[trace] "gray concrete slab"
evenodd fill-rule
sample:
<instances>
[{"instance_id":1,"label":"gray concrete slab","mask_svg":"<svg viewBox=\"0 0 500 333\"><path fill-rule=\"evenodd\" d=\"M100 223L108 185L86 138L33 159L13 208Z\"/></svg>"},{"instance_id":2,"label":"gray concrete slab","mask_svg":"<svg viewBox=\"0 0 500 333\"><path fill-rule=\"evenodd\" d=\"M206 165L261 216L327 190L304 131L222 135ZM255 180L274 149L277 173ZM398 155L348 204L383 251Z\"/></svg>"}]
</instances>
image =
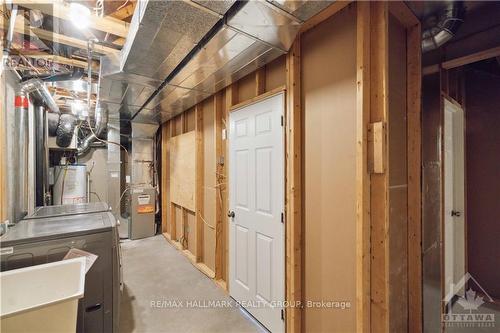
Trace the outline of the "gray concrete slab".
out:
<instances>
[{"instance_id":1,"label":"gray concrete slab","mask_svg":"<svg viewBox=\"0 0 500 333\"><path fill-rule=\"evenodd\" d=\"M232 299L212 281L191 264L188 259L167 242L162 235L139 240L122 242L123 270L125 288L122 297L120 319L120 333L143 332L151 333L160 332L266 332L254 319L245 312L237 307Z\"/></svg>"}]
</instances>

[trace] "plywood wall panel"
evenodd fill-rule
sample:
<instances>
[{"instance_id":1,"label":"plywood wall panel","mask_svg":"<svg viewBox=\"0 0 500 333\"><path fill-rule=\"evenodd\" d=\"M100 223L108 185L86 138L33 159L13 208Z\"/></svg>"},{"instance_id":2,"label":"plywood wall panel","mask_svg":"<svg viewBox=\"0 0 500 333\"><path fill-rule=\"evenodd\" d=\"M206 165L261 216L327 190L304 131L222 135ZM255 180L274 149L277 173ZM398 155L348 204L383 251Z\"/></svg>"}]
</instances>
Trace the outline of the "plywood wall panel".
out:
<instances>
[{"instance_id":1,"label":"plywood wall panel","mask_svg":"<svg viewBox=\"0 0 500 333\"><path fill-rule=\"evenodd\" d=\"M171 201L194 212L195 210L195 204L194 200L195 188L195 133L193 131L173 137L169 140L170 152L170 174L171 184L170 188L171 194Z\"/></svg>"},{"instance_id":2,"label":"plywood wall panel","mask_svg":"<svg viewBox=\"0 0 500 333\"><path fill-rule=\"evenodd\" d=\"M332 300L341 300L350 302L351 307L345 310L306 307L304 313L303 332L350 332L355 330L356 269L355 265L356 215L356 37L356 14L355 7L348 7L302 36L302 81L304 129L303 137L304 151L304 292L305 301Z\"/></svg>"}]
</instances>

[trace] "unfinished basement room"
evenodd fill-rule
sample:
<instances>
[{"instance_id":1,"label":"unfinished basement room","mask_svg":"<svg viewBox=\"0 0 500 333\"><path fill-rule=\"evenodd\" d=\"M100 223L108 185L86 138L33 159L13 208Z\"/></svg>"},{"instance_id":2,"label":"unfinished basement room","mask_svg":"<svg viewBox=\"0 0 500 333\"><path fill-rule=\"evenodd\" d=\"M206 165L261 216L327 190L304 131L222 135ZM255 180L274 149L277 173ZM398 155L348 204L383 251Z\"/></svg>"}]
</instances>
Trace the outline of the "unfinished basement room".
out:
<instances>
[{"instance_id":1,"label":"unfinished basement room","mask_svg":"<svg viewBox=\"0 0 500 333\"><path fill-rule=\"evenodd\" d=\"M0 333L500 333L500 1L182 0L2 0L0 22L3 51L0 73Z\"/></svg>"}]
</instances>

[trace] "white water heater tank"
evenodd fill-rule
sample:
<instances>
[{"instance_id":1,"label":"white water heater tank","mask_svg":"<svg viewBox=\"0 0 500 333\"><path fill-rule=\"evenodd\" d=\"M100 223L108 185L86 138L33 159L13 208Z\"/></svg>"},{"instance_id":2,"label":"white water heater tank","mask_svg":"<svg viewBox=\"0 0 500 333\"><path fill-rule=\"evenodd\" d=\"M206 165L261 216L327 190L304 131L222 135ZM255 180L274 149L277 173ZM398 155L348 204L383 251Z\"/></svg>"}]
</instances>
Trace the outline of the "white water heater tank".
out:
<instances>
[{"instance_id":1,"label":"white water heater tank","mask_svg":"<svg viewBox=\"0 0 500 333\"><path fill-rule=\"evenodd\" d=\"M55 167L54 174L55 181L53 191L53 205L68 204L83 203L87 202L87 174L86 165L61 165Z\"/></svg>"}]
</instances>

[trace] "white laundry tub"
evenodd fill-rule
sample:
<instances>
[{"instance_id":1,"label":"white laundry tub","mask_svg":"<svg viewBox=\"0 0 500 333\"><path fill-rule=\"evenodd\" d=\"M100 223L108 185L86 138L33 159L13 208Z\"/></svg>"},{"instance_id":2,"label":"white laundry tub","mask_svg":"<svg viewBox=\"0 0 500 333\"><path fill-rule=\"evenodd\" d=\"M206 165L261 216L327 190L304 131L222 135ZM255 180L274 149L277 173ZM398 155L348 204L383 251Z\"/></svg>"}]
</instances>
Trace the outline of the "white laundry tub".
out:
<instances>
[{"instance_id":1,"label":"white laundry tub","mask_svg":"<svg viewBox=\"0 0 500 333\"><path fill-rule=\"evenodd\" d=\"M85 258L77 258L13 270L0 273L0 289L1 293L0 324L2 333L19 332L75 332L79 298L83 297L85 277Z\"/></svg>"}]
</instances>

